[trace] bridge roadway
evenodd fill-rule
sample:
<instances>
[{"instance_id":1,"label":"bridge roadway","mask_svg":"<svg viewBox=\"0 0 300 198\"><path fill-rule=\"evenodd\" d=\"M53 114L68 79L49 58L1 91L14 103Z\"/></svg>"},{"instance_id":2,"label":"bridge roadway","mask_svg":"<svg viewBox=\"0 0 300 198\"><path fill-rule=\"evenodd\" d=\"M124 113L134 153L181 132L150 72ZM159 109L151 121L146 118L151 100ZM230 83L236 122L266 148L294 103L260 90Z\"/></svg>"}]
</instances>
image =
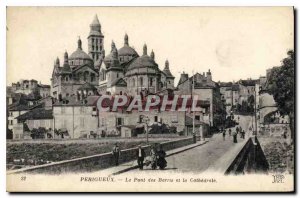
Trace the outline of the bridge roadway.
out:
<instances>
[{"instance_id":1,"label":"bridge roadway","mask_svg":"<svg viewBox=\"0 0 300 198\"><path fill-rule=\"evenodd\" d=\"M228 158L234 158L237 154L237 150L240 149L243 144L248 138L250 135L249 126L253 125L251 116L239 116L240 126L246 131L246 135L245 139L241 139L239 134L238 137L238 143L233 143L233 137L227 134L224 141L222 134L216 134L211 138L210 138L208 143L183 152L175 155L172 155L166 158L168 164L166 169L164 172L180 171L181 172L195 172L199 173L211 168L221 166L215 163L223 163L228 163ZM135 169L130 171L122 174L130 174L141 170ZM150 167L145 167L143 171L150 170ZM222 157L225 158L227 159L222 159Z\"/></svg>"}]
</instances>

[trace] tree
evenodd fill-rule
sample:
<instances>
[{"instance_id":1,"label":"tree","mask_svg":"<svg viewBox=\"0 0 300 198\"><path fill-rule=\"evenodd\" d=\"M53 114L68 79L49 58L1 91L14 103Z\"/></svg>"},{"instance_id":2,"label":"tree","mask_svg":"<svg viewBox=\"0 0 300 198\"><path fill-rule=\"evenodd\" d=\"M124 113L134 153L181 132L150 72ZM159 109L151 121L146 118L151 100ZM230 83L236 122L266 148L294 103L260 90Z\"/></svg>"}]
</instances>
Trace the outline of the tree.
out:
<instances>
[{"instance_id":1,"label":"tree","mask_svg":"<svg viewBox=\"0 0 300 198\"><path fill-rule=\"evenodd\" d=\"M295 84L294 65L295 59L293 50L289 50L287 53L288 57L284 58L280 67L274 68L271 73L268 80L269 80L268 92L272 95L273 95L275 102L277 103L278 109L281 115L289 115L290 119L290 124L292 135L292 139L294 136L294 107L295 91L294 82Z\"/></svg>"},{"instance_id":2,"label":"tree","mask_svg":"<svg viewBox=\"0 0 300 198\"><path fill-rule=\"evenodd\" d=\"M34 128L31 130L31 135L32 139L44 139L45 137L45 133L46 135L47 131L44 127L39 127L38 129Z\"/></svg>"}]
</instances>

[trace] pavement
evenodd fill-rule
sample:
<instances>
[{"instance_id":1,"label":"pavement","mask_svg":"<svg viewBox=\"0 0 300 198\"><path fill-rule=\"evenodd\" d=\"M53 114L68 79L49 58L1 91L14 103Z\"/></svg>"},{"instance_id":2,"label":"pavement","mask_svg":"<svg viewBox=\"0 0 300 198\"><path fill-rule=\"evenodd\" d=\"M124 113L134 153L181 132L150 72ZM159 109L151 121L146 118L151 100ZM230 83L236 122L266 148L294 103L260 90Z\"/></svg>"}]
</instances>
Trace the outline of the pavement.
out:
<instances>
[{"instance_id":1,"label":"pavement","mask_svg":"<svg viewBox=\"0 0 300 198\"><path fill-rule=\"evenodd\" d=\"M125 163L123 163L118 166L113 167L102 170L95 172L96 173L100 173L104 172L109 174L110 175L116 175L121 174L125 172L137 170L138 168L137 160L133 160ZM177 155L177 154L188 151L188 150L203 146L204 145L210 141L207 139L205 140L197 141L196 143L185 146L178 148L172 150L166 151L166 154L167 158L171 156ZM144 169L151 169L149 165L149 167L144 166Z\"/></svg>"},{"instance_id":2,"label":"pavement","mask_svg":"<svg viewBox=\"0 0 300 198\"><path fill-rule=\"evenodd\" d=\"M225 140L223 140L223 136L221 133L213 135L206 144L178 153L175 155L171 155L165 158L168 164L163 173L184 172L193 172L200 173L210 171L216 172L220 172L224 173L240 151L243 147L251 135L248 130L252 120L250 116L240 116L240 125L246 132L245 139L240 138L240 135L238 135L238 143L233 143L233 137L226 134ZM141 171L141 170L136 169L132 169L128 174ZM142 171L146 171L151 170L151 167L145 167ZM235 130L234 126L231 131Z\"/></svg>"},{"instance_id":3,"label":"pavement","mask_svg":"<svg viewBox=\"0 0 300 198\"><path fill-rule=\"evenodd\" d=\"M211 138L190 145L168 151L166 152L167 154L166 160L168 164L163 173L170 173L179 171L182 172L195 172L200 173L209 171L220 172L224 173L234 159L243 147L245 143L252 135L250 131L248 130L250 125L252 125L252 120L251 116L239 116L239 124L246 132L245 139L240 138L240 135L238 135L238 143L233 143L233 137L227 133L224 141L222 133L214 134ZM101 173L105 172L111 175L125 174L129 174L146 171L152 170L150 166L144 166L144 170L139 170L137 165L137 161L135 160L125 163L119 165L119 166L106 169L98 171L97 172ZM234 126L231 131L235 130Z\"/></svg>"}]
</instances>

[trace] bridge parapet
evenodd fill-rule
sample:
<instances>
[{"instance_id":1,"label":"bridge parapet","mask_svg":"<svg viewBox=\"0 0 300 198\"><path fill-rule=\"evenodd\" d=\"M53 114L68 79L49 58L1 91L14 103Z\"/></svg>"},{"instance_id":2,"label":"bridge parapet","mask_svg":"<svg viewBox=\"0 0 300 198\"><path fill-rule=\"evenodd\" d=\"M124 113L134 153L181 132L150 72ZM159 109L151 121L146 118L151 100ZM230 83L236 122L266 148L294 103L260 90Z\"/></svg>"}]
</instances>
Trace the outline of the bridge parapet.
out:
<instances>
[{"instance_id":1,"label":"bridge parapet","mask_svg":"<svg viewBox=\"0 0 300 198\"><path fill-rule=\"evenodd\" d=\"M7 171L7 174L30 173L37 174L35 173L42 174L59 174L69 172L89 172L96 171L113 166L114 164L114 160L113 156L111 152L107 153L100 154L84 157L69 160L65 160L57 162L53 162L49 164L46 164L30 167L20 169L11 171ZM193 140L192 136L187 138L176 140L172 140L161 143L165 151L166 151L192 144L193 144ZM136 159L136 154L137 148L126 149L122 150L119 161L120 163L132 161L132 160ZM146 154L148 154L150 150L150 145L142 147L145 149Z\"/></svg>"},{"instance_id":2,"label":"bridge parapet","mask_svg":"<svg viewBox=\"0 0 300 198\"><path fill-rule=\"evenodd\" d=\"M257 137L250 137L230 165L225 172L225 174L234 174L261 173L265 173L269 170L269 165L262 149Z\"/></svg>"}]
</instances>

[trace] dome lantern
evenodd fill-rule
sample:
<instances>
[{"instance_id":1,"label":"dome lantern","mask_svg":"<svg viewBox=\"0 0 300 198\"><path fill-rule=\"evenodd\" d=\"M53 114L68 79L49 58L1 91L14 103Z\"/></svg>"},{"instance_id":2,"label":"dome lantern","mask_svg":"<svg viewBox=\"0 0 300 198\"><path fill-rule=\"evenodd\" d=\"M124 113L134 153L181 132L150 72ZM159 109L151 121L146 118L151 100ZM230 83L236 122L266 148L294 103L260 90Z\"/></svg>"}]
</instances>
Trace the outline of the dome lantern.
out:
<instances>
[{"instance_id":1,"label":"dome lantern","mask_svg":"<svg viewBox=\"0 0 300 198\"><path fill-rule=\"evenodd\" d=\"M60 61L58 57L57 57L56 61L56 65L59 66L60 66Z\"/></svg>"},{"instance_id":2,"label":"dome lantern","mask_svg":"<svg viewBox=\"0 0 300 198\"><path fill-rule=\"evenodd\" d=\"M78 49L82 50L82 42L79 36L78 43Z\"/></svg>"},{"instance_id":3,"label":"dome lantern","mask_svg":"<svg viewBox=\"0 0 300 198\"><path fill-rule=\"evenodd\" d=\"M165 62L165 68L168 69L169 69L169 61L167 59Z\"/></svg>"},{"instance_id":4,"label":"dome lantern","mask_svg":"<svg viewBox=\"0 0 300 198\"><path fill-rule=\"evenodd\" d=\"M129 46L129 39L127 33L126 33L124 37L124 46Z\"/></svg>"},{"instance_id":5,"label":"dome lantern","mask_svg":"<svg viewBox=\"0 0 300 198\"><path fill-rule=\"evenodd\" d=\"M144 44L143 49L143 55L147 55L147 46L148 45Z\"/></svg>"},{"instance_id":6,"label":"dome lantern","mask_svg":"<svg viewBox=\"0 0 300 198\"><path fill-rule=\"evenodd\" d=\"M111 46L111 52L113 52L113 49L117 48L116 47L114 41L112 41Z\"/></svg>"},{"instance_id":7,"label":"dome lantern","mask_svg":"<svg viewBox=\"0 0 300 198\"><path fill-rule=\"evenodd\" d=\"M152 49L150 56L154 61L155 59L155 55L153 50Z\"/></svg>"},{"instance_id":8,"label":"dome lantern","mask_svg":"<svg viewBox=\"0 0 300 198\"><path fill-rule=\"evenodd\" d=\"M64 56L64 64L67 64L68 62L68 55L67 51L65 51Z\"/></svg>"}]
</instances>

